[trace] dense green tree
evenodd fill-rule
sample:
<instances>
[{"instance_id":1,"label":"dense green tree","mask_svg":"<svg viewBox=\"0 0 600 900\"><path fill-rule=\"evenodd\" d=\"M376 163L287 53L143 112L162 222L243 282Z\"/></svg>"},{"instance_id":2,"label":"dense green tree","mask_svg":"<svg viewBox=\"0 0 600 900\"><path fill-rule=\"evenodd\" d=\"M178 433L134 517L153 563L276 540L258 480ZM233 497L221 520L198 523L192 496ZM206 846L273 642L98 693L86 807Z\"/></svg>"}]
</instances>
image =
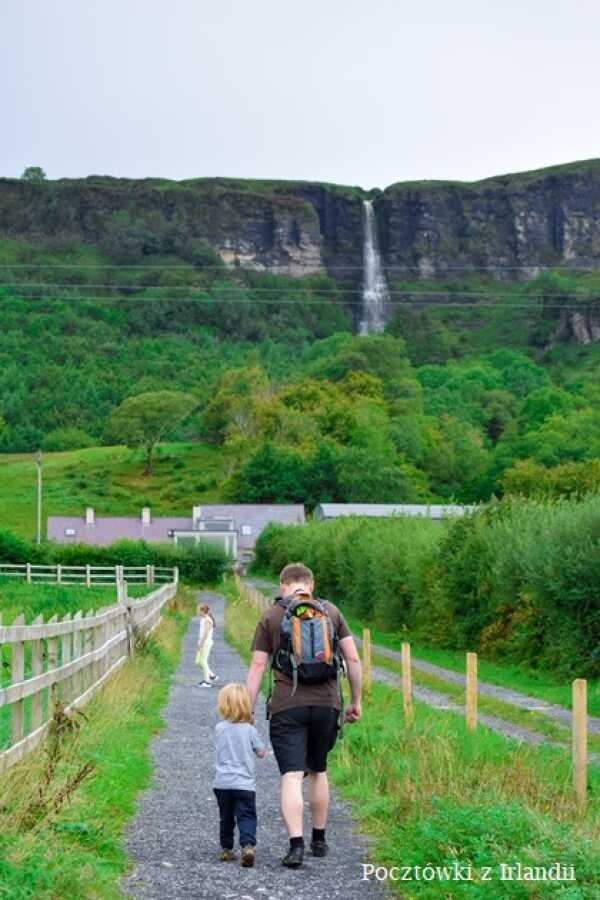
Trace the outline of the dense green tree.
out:
<instances>
[{"instance_id":1,"label":"dense green tree","mask_svg":"<svg viewBox=\"0 0 600 900\"><path fill-rule=\"evenodd\" d=\"M21 179L27 181L37 183L45 181L47 176L43 168L36 166L32 166L24 168L25 169L21 176Z\"/></svg>"},{"instance_id":2,"label":"dense green tree","mask_svg":"<svg viewBox=\"0 0 600 900\"><path fill-rule=\"evenodd\" d=\"M152 455L157 444L172 429L191 413L197 404L196 398L191 395L174 391L161 391L142 394L127 398L111 415L108 426L110 434L120 441L133 448L141 447L144 451L145 457L144 475L148 475L151 471Z\"/></svg>"}]
</instances>

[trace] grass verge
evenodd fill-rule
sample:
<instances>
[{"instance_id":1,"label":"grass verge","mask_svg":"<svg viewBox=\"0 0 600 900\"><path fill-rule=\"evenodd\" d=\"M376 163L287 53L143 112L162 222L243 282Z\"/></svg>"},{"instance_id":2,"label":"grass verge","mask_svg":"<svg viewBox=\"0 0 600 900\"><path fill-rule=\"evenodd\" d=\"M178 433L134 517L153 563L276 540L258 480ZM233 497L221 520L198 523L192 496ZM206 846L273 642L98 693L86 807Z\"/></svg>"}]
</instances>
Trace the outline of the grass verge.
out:
<instances>
[{"instance_id":1,"label":"grass verge","mask_svg":"<svg viewBox=\"0 0 600 900\"><path fill-rule=\"evenodd\" d=\"M128 864L123 845L123 828L134 811L135 798L147 785L152 774L148 746L153 735L162 727L160 712L166 701L171 677L179 659L181 640L194 609L191 591L181 588L156 631L139 654L125 664L108 684L70 724L58 722L52 736L43 748L0 777L0 897L15 900L55 900L111 900L122 896L118 882Z\"/></svg>"},{"instance_id":2,"label":"grass verge","mask_svg":"<svg viewBox=\"0 0 600 900\"><path fill-rule=\"evenodd\" d=\"M570 762L563 752L554 748L519 745L483 728L471 735L460 717L416 703L414 725L405 725L396 690L376 684L365 703L362 722L345 730L345 736L331 756L331 776L345 798L351 801L361 828L372 837L370 856L374 865L409 867L410 880L389 883L404 898L523 898L560 896L566 900L591 900L597 898L600 879L600 771L590 771L589 806L585 817L579 816L572 796ZM239 601L232 585L227 586L226 637L247 660L258 612L252 605ZM500 880L502 864L547 867L556 861L575 868L575 881L565 882ZM443 874L430 883L416 878L417 867L454 865L471 866L471 882L445 882Z\"/></svg>"}]
</instances>

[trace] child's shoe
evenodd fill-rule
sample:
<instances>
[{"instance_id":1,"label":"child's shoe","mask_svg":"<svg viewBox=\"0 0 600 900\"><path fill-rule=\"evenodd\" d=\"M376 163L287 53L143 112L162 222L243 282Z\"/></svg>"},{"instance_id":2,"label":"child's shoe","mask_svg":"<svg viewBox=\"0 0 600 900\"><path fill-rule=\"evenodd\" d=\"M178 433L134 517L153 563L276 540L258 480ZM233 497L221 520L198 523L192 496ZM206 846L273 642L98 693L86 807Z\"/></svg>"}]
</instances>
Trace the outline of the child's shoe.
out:
<instances>
[{"instance_id":1,"label":"child's shoe","mask_svg":"<svg viewBox=\"0 0 600 900\"><path fill-rule=\"evenodd\" d=\"M210 682L203 680L198 683L201 688L210 688L211 686Z\"/></svg>"},{"instance_id":2,"label":"child's shoe","mask_svg":"<svg viewBox=\"0 0 600 900\"><path fill-rule=\"evenodd\" d=\"M216 674L214 673L210 675L210 679L211 681L215 681L219 680L219 676Z\"/></svg>"},{"instance_id":3,"label":"child's shoe","mask_svg":"<svg viewBox=\"0 0 600 900\"><path fill-rule=\"evenodd\" d=\"M241 858L240 862L242 867L253 867L255 863L255 852L254 847L250 846L242 848Z\"/></svg>"},{"instance_id":4,"label":"child's shoe","mask_svg":"<svg viewBox=\"0 0 600 900\"><path fill-rule=\"evenodd\" d=\"M220 861L232 861L236 859L236 853L231 849L222 849L220 857Z\"/></svg>"}]
</instances>

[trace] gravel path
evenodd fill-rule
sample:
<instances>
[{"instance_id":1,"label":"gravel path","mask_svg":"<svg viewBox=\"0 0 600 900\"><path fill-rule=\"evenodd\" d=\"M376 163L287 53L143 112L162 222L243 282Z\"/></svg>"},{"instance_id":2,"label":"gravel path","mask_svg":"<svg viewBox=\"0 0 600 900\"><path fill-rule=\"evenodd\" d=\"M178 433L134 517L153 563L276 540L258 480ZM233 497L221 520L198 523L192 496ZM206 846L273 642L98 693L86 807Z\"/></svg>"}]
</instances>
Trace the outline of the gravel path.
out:
<instances>
[{"instance_id":1,"label":"gravel path","mask_svg":"<svg viewBox=\"0 0 600 900\"><path fill-rule=\"evenodd\" d=\"M164 714L166 727L151 744L155 775L149 789L143 794L127 837L127 850L135 865L122 884L127 896L149 900L301 900L379 898L386 896L380 884L362 881L361 863L368 853L366 839L354 832L349 807L333 796L327 835L332 849L325 861L306 854L304 868L289 871L281 866L281 859L288 846L279 808L277 767L271 751L263 761L257 761L258 844L256 869L242 869L238 863L221 863L218 859L218 813L212 789L213 767L213 730L216 723L216 691L198 688L199 672L194 663L198 623L194 619L184 639L182 657ZM239 656L222 638L224 600L217 595L202 594L211 605L216 617L216 637L210 664L220 676L220 683L245 680L246 668ZM267 722L262 717L256 725L267 740ZM305 838L310 836L308 816L305 825Z\"/></svg>"}]
</instances>

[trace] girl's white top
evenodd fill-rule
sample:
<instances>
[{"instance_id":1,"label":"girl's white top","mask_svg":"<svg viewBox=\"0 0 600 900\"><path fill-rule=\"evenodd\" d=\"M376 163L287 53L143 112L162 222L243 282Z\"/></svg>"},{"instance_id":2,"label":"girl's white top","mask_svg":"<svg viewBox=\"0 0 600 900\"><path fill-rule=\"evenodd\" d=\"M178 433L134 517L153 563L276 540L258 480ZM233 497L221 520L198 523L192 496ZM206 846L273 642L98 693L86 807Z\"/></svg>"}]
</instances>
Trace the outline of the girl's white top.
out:
<instances>
[{"instance_id":1,"label":"girl's white top","mask_svg":"<svg viewBox=\"0 0 600 900\"><path fill-rule=\"evenodd\" d=\"M208 614L200 617L200 624L198 642L199 645L205 638L205 643L209 643L212 642L213 636L213 623L211 618Z\"/></svg>"}]
</instances>

